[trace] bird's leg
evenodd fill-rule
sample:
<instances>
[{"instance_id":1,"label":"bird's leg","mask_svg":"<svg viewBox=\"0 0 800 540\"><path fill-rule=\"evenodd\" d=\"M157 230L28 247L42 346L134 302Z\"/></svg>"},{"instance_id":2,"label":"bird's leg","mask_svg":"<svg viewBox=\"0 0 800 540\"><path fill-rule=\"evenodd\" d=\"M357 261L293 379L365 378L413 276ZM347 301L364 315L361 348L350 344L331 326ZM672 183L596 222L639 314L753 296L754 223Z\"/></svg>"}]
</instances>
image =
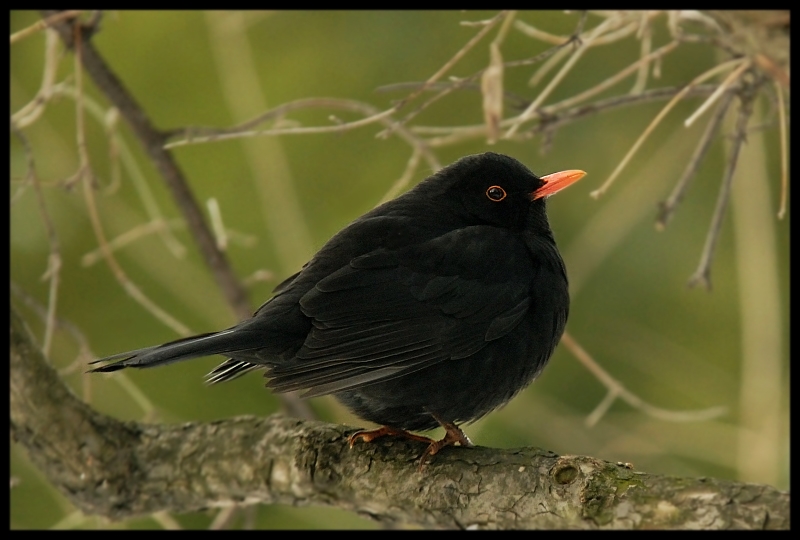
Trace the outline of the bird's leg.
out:
<instances>
[{"instance_id":1,"label":"bird's leg","mask_svg":"<svg viewBox=\"0 0 800 540\"><path fill-rule=\"evenodd\" d=\"M428 443L428 446L421 456L419 468L421 470L431 457L438 453L442 448L457 444L464 447L473 447L474 445L463 431L453 423L443 421L435 415L431 414L445 430L445 436L440 440L434 440L428 437L414 434L407 431L387 426L383 426L373 430L361 430L354 433L348 437L348 442L351 449L358 440L362 440L367 443L384 436L393 436L402 437L411 440Z\"/></svg>"},{"instance_id":2,"label":"bird's leg","mask_svg":"<svg viewBox=\"0 0 800 540\"><path fill-rule=\"evenodd\" d=\"M442 421L435 415L432 416L442 425L446 432L444 438L438 441L432 441L421 457L419 469L422 469L429 459L445 447L457 444L464 447L473 447L474 445L465 433L459 427L452 423Z\"/></svg>"},{"instance_id":3,"label":"bird's leg","mask_svg":"<svg viewBox=\"0 0 800 540\"><path fill-rule=\"evenodd\" d=\"M396 436L408 439L431 444L435 444L436 441L428 437L414 434L407 431L386 426L372 430L361 430L349 436L348 441L350 447L352 448L357 440L362 440L368 443L378 438L385 436Z\"/></svg>"}]
</instances>

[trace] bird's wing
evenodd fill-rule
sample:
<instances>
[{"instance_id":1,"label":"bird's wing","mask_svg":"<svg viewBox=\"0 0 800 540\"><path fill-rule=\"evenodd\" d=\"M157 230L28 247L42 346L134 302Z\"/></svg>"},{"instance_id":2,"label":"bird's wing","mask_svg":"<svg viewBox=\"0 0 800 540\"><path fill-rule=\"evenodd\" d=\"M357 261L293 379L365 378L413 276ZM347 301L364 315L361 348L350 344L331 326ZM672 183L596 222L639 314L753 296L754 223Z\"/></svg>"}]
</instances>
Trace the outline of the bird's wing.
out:
<instances>
[{"instance_id":1,"label":"bird's wing","mask_svg":"<svg viewBox=\"0 0 800 540\"><path fill-rule=\"evenodd\" d=\"M305 396L317 396L355 388L414 372L436 363L468 357L481 349L489 342L507 334L520 322L531 306L530 288L537 272L535 262L521 240L510 231L491 227L469 227L454 231L424 242L393 251L382 249L352 259L349 264L319 281L300 301L301 309L313 322L312 330L294 359L271 368L267 375L272 379L268 385L277 391L306 390Z\"/></svg>"}]
</instances>

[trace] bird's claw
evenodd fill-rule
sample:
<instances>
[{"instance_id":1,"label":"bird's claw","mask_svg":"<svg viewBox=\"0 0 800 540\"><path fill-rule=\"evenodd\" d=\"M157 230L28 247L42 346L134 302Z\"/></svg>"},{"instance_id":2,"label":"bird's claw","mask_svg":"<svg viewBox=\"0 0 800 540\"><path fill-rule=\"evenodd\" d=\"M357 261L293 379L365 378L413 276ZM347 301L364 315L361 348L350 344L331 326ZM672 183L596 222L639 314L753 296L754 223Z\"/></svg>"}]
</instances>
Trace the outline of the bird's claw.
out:
<instances>
[{"instance_id":1,"label":"bird's claw","mask_svg":"<svg viewBox=\"0 0 800 540\"><path fill-rule=\"evenodd\" d=\"M414 434L407 431L386 426L372 430L359 430L348 437L348 442L351 449L358 440L362 440L368 443L378 438L386 436L395 436L426 443L432 444L436 442L428 437Z\"/></svg>"}]
</instances>

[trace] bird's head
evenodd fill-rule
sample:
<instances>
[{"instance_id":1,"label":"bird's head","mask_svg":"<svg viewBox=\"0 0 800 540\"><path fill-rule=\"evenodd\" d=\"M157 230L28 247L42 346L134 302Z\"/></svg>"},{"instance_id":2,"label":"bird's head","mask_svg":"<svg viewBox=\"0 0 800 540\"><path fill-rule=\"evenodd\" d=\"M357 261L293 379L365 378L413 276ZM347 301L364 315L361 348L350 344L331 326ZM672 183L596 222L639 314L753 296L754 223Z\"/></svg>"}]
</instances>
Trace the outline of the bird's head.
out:
<instances>
[{"instance_id":1,"label":"bird's head","mask_svg":"<svg viewBox=\"0 0 800 540\"><path fill-rule=\"evenodd\" d=\"M511 228L525 228L533 218L540 217L546 220L545 202L547 198L582 178L586 173L579 170L568 170L539 177L517 160L505 155L488 152L481 154L467 156L444 168L435 175L436 181L445 186L444 196L457 203L457 212L476 222Z\"/></svg>"}]
</instances>

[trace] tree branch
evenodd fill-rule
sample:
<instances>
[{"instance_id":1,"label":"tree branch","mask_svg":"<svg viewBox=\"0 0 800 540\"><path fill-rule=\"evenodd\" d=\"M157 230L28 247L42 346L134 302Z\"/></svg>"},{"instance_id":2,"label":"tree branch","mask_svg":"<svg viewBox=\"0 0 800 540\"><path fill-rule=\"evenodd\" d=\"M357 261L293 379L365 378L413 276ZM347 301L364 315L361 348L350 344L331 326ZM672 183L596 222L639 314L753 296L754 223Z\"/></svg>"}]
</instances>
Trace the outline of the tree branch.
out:
<instances>
[{"instance_id":1,"label":"tree branch","mask_svg":"<svg viewBox=\"0 0 800 540\"><path fill-rule=\"evenodd\" d=\"M348 509L385 523L401 522L441 528L634 528L789 529L789 494L767 486L719 480L666 477L631 470L628 466L584 456L561 456L539 449L446 448L419 473L416 465L422 443L393 440L348 448L346 427L273 415L267 418L241 417L207 423L156 425L118 421L97 412L75 397L45 360L23 322L11 308L10 416L12 437L26 447L35 466L83 512L118 519L161 511L187 512L205 508L247 504L327 505Z\"/></svg>"}]
</instances>

